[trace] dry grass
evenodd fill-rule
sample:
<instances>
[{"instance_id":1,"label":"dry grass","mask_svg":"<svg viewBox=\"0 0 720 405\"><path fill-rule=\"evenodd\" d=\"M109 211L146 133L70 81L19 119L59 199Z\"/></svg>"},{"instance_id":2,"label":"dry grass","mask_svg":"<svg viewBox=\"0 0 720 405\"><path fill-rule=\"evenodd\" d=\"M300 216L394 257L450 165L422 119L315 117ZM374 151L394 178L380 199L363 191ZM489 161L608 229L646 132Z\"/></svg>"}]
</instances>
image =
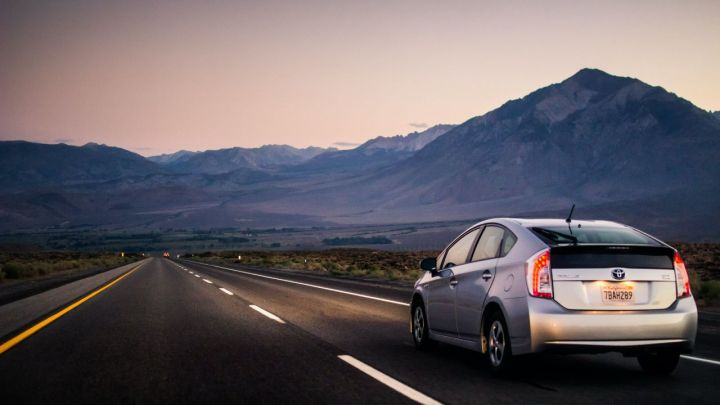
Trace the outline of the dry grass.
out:
<instances>
[{"instance_id":1,"label":"dry grass","mask_svg":"<svg viewBox=\"0 0 720 405\"><path fill-rule=\"evenodd\" d=\"M413 281L417 279L421 272L418 267L419 260L428 256L437 255L438 252L415 251L411 252L400 252L364 249L332 249L321 251L283 251L209 252L193 256L197 259L215 263L241 263L247 265L272 268L310 271L359 278ZM238 255L242 255L242 259L238 261Z\"/></svg>"},{"instance_id":2,"label":"dry grass","mask_svg":"<svg viewBox=\"0 0 720 405\"><path fill-rule=\"evenodd\" d=\"M12 280L27 279L50 276L62 273L70 273L92 269L105 269L115 267L135 261L137 257L127 255L123 257L113 253L87 253L65 252L39 252L0 252L0 283Z\"/></svg>"},{"instance_id":3,"label":"dry grass","mask_svg":"<svg viewBox=\"0 0 720 405\"><path fill-rule=\"evenodd\" d=\"M699 305L704 306L715 306L720 305L720 244L714 243L673 243L672 245L677 248L686 264L691 280L691 289Z\"/></svg>"}]
</instances>

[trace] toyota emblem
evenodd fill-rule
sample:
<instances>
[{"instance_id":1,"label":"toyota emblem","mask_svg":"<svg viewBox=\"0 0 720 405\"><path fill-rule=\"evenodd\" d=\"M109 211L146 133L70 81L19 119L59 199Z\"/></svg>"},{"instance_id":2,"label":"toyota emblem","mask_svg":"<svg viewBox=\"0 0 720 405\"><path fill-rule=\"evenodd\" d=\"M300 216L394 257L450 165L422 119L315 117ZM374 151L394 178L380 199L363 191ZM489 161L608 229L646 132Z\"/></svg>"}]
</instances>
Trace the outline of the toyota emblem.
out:
<instances>
[{"instance_id":1,"label":"toyota emblem","mask_svg":"<svg viewBox=\"0 0 720 405\"><path fill-rule=\"evenodd\" d=\"M625 277L625 272L623 269L617 268L618 269L613 269L611 272L613 279L618 280L623 280Z\"/></svg>"}]
</instances>

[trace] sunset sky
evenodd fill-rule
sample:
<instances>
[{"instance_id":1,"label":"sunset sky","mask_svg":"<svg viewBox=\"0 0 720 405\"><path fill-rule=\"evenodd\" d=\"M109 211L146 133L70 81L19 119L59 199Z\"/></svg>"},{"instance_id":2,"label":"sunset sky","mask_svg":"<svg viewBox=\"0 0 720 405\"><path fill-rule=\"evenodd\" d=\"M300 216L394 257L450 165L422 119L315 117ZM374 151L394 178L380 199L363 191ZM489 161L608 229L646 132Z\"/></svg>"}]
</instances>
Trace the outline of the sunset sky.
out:
<instances>
[{"instance_id":1,"label":"sunset sky","mask_svg":"<svg viewBox=\"0 0 720 405\"><path fill-rule=\"evenodd\" d=\"M706 110L720 110L720 1L334 1L0 1L0 138L80 145L90 141L118 146L146 155L186 149L201 150L236 146L253 147L271 143L302 147L360 143L375 136L402 134L438 123L459 123L544 86L563 80L585 66L599 68L616 75L631 76L666 88Z\"/></svg>"}]
</instances>

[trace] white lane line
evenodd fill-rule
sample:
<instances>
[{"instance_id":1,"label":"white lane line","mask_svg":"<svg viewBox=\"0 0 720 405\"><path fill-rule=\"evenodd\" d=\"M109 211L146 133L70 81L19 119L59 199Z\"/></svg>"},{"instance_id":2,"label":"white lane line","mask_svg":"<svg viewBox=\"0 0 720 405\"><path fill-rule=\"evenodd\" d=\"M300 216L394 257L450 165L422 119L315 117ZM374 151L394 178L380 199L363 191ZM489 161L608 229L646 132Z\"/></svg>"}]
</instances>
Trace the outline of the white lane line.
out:
<instances>
[{"instance_id":1,"label":"white lane line","mask_svg":"<svg viewBox=\"0 0 720 405\"><path fill-rule=\"evenodd\" d=\"M220 288L218 289L228 295L235 295L232 292L224 288Z\"/></svg>"},{"instance_id":2,"label":"white lane line","mask_svg":"<svg viewBox=\"0 0 720 405\"><path fill-rule=\"evenodd\" d=\"M712 360L698 357L683 355L681 355L682 358L695 361L707 363L720 366L720 361Z\"/></svg>"},{"instance_id":3,"label":"white lane line","mask_svg":"<svg viewBox=\"0 0 720 405\"><path fill-rule=\"evenodd\" d=\"M202 277L200 275L196 274L193 276L200 278L198 277Z\"/></svg>"},{"instance_id":4,"label":"white lane line","mask_svg":"<svg viewBox=\"0 0 720 405\"><path fill-rule=\"evenodd\" d=\"M213 284L213 282L209 280L205 279L203 279L203 281L209 284Z\"/></svg>"},{"instance_id":5,"label":"white lane line","mask_svg":"<svg viewBox=\"0 0 720 405\"><path fill-rule=\"evenodd\" d=\"M189 273L191 274L195 274L191 271Z\"/></svg>"},{"instance_id":6,"label":"white lane line","mask_svg":"<svg viewBox=\"0 0 720 405\"><path fill-rule=\"evenodd\" d=\"M318 289L335 292L358 297L404 306L408 306L411 304L404 302L396 301L378 297L337 289L301 282L281 278L258 274L250 272L215 265L202 263L197 263L199 264L222 269L252 276L274 280Z\"/></svg>"},{"instance_id":7,"label":"white lane line","mask_svg":"<svg viewBox=\"0 0 720 405\"><path fill-rule=\"evenodd\" d=\"M285 324L285 321L273 314L255 305L249 305L251 308L267 317L276 321L282 324Z\"/></svg>"},{"instance_id":8,"label":"white lane line","mask_svg":"<svg viewBox=\"0 0 720 405\"><path fill-rule=\"evenodd\" d=\"M342 360L380 382L412 400L422 404L441 404L440 402L416 390L393 378L364 363L349 355L339 355L338 357Z\"/></svg>"}]
</instances>

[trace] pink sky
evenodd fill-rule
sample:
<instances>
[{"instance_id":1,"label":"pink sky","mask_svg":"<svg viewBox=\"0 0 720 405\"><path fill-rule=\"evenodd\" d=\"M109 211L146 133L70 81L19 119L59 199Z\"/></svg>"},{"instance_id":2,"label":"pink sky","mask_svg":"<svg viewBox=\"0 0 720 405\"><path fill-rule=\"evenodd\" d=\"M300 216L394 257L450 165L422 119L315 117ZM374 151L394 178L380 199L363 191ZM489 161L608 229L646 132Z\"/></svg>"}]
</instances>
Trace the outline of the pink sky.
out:
<instances>
[{"instance_id":1,"label":"pink sky","mask_svg":"<svg viewBox=\"0 0 720 405\"><path fill-rule=\"evenodd\" d=\"M563 80L585 66L599 68L616 75L631 76L668 89L704 109L720 111L720 1L336 1L230 1L188 2L0 1L0 138L78 144L92 141L119 146L147 155L186 149L201 150L236 146L253 147L271 143L298 146L331 146L336 142L359 143L376 136L406 133L417 129L412 123L459 123L544 86Z\"/></svg>"}]
</instances>

